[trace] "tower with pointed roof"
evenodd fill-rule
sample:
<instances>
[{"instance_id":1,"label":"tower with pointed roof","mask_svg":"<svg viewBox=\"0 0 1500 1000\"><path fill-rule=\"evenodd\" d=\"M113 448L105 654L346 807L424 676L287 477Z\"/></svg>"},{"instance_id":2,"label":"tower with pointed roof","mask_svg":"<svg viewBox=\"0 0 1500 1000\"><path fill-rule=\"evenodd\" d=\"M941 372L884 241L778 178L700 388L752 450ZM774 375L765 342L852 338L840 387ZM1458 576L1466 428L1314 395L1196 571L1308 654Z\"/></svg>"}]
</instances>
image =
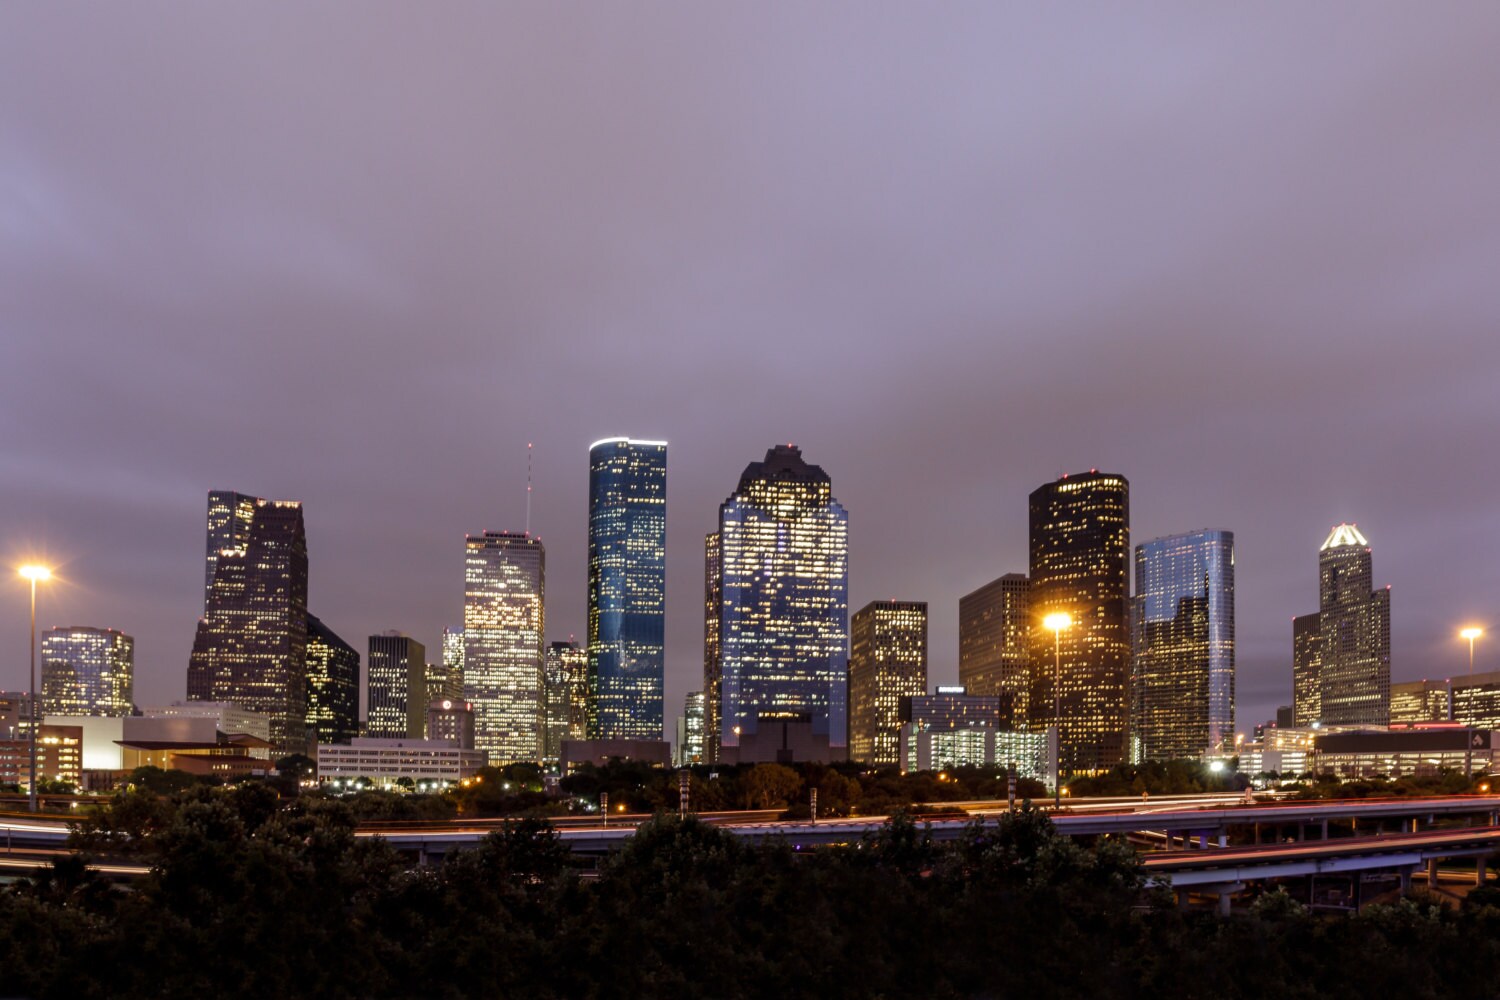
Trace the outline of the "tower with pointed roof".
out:
<instances>
[{"instance_id":1,"label":"tower with pointed roof","mask_svg":"<svg viewBox=\"0 0 1500 1000\"><path fill-rule=\"evenodd\" d=\"M1390 679L1390 588L1373 589L1371 547L1355 523L1335 525L1319 550L1319 605L1316 650L1317 722L1341 725L1387 725L1389 717Z\"/></svg>"}]
</instances>

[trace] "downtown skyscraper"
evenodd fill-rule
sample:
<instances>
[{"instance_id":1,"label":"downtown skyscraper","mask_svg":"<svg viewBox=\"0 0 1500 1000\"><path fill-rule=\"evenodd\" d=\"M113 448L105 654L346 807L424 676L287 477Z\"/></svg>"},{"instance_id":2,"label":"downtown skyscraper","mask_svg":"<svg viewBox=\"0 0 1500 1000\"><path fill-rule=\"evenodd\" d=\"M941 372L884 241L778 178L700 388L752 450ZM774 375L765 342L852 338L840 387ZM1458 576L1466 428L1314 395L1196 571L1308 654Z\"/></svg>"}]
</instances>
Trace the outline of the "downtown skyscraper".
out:
<instances>
[{"instance_id":1,"label":"downtown skyscraper","mask_svg":"<svg viewBox=\"0 0 1500 1000\"><path fill-rule=\"evenodd\" d=\"M1310 624L1300 632L1304 650L1297 650L1299 631L1294 627L1294 696L1299 685L1311 688L1315 675L1318 698L1314 720L1329 725L1387 724L1389 719L1390 677L1390 589L1372 590L1372 555L1368 542L1354 524L1335 525L1319 551L1319 608L1315 643L1311 637ZM1298 722L1303 723L1303 709L1299 699Z\"/></svg>"},{"instance_id":2,"label":"downtown skyscraper","mask_svg":"<svg viewBox=\"0 0 1500 1000\"><path fill-rule=\"evenodd\" d=\"M574 641L554 641L547 646L545 668L545 731L543 761L550 766L558 764L562 741L567 740L581 740L587 738L587 692L588 658L586 652Z\"/></svg>"},{"instance_id":3,"label":"downtown skyscraper","mask_svg":"<svg viewBox=\"0 0 1500 1000\"><path fill-rule=\"evenodd\" d=\"M366 735L373 738L422 738L428 701L424 644L398 631L391 630L368 638Z\"/></svg>"},{"instance_id":4,"label":"downtown skyscraper","mask_svg":"<svg viewBox=\"0 0 1500 1000\"><path fill-rule=\"evenodd\" d=\"M736 489L720 507L718 528L706 540L705 635L705 692L710 701L706 711L712 724L707 751L717 761L721 748L739 745L741 734L756 733L760 718L808 717L815 734L826 734L832 747L847 746L848 580L848 515L832 494L830 479L821 467L806 463L797 447L788 445L770 448L764 460L748 464Z\"/></svg>"},{"instance_id":5,"label":"downtown skyscraper","mask_svg":"<svg viewBox=\"0 0 1500 1000\"><path fill-rule=\"evenodd\" d=\"M272 501L256 498L247 532L234 535L235 543L218 551L213 560L213 576L204 617L199 621L188 671L188 698L195 701L229 702L270 717L270 738L275 754L306 753L307 677L306 673L308 558L301 503L293 501ZM230 493L214 492L209 497L209 544L216 538L215 502Z\"/></svg>"},{"instance_id":6,"label":"downtown skyscraper","mask_svg":"<svg viewBox=\"0 0 1500 1000\"><path fill-rule=\"evenodd\" d=\"M899 762L900 708L902 699L927 694L928 611L926 602L873 601L852 616L848 681L849 759L876 765L894 765Z\"/></svg>"},{"instance_id":7,"label":"downtown skyscraper","mask_svg":"<svg viewBox=\"0 0 1500 1000\"><path fill-rule=\"evenodd\" d=\"M590 448L589 556L588 561L588 731L590 738L663 739L666 507L667 442L612 438L595 442Z\"/></svg>"},{"instance_id":8,"label":"downtown skyscraper","mask_svg":"<svg viewBox=\"0 0 1500 1000\"><path fill-rule=\"evenodd\" d=\"M1234 603L1234 541L1232 532L1205 530L1155 539L1136 546L1130 729L1134 757L1141 761L1162 761L1233 753L1234 745L1235 636Z\"/></svg>"},{"instance_id":9,"label":"downtown skyscraper","mask_svg":"<svg viewBox=\"0 0 1500 1000\"><path fill-rule=\"evenodd\" d=\"M971 695L996 696L1001 698L1000 726L1005 729L1018 730L1026 728L1031 626L1028 577L1011 572L960 598L959 679Z\"/></svg>"},{"instance_id":10,"label":"downtown skyscraper","mask_svg":"<svg viewBox=\"0 0 1500 1000\"><path fill-rule=\"evenodd\" d=\"M545 549L540 540L525 533L488 531L465 537L464 659L463 664L465 699L472 704L475 716L475 748L487 752L491 764L541 760L543 748L544 704L544 605Z\"/></svg>"},{"instance_id":11,"label":"downtown skyscraper","mask_svg":"<svg viewBox=\"0 0 1500 1000\"><path fill-rule=\"evenodd\" d=\"M307 684L306 726L309 740L321 745L348 744L359 735L360 654L314 615L308 614L307 621L306 668Z\"/></svg>"},{"instance_id":12,"label":"downtown skyscraper","mask_svg":"<svg viewBox=\"0 0 1500 1000\"><path fill-rule=\"evenodd\" d=\"M133 666L134 638L117 630L82 626L48 628L41 638L41 715L122 717L131 715L133 710Z\"/></svg>"},{"instance_id":13,"label":"downtown skyscraper","mask_svg":"<svg viewBox=\"0 0 1500 1000\"><path fill-rule=\"evenodd\" d=\"M1032 617L1028 718L1030 731L1041 732L1056 724L1059 729L1059 766L1063 774L1101 772L1126 760L1131 644L1129 629L1129 486L1125 477L1093 471L1047 483L1030 494L1030 606ZM1042 626L1050 614L1070 615L1072 624L1056 634Z\"/></svg>"}]
</instances>

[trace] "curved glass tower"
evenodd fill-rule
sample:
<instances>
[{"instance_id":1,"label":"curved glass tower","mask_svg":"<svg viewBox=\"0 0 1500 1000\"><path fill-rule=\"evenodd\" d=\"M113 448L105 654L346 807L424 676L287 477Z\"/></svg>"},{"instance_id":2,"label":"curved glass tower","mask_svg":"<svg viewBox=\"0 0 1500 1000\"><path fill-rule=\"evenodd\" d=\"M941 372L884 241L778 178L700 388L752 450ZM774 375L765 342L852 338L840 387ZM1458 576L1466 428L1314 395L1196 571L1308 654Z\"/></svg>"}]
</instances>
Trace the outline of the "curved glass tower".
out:
<instances>
[{"instance_id":1,"label":"curved glass tower","mask_svg":"<svg viewBox=\"0 0 1500 1000\"><path fill-rule=\"evenodd\" d=\"M595 442L590 448L590 497L588 587L588 733L591 738L663 740L663 709L667 442L612 438Z\"/></svg>"}]
</instances>

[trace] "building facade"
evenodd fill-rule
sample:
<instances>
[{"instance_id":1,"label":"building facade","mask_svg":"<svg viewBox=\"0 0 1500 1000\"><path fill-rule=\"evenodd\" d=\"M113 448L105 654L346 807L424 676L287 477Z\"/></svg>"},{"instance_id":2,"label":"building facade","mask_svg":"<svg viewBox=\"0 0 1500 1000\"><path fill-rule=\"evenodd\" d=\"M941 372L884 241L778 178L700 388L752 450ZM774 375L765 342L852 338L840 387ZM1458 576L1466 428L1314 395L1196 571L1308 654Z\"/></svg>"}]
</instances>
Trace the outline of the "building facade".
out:
<instances>
[{"instance_id":1,"label":"building facade","mask_svg":"<svg viewBox=\"0 0 1500 1000\"><path fill-rule=\"evenodd\" d=\"M486 532L466 537L465 580L464 663L465 700L475 705L476 745L495 764L541 760L544 716L543 670L545 550L540 540L524 533Z\"/></svg>"},{"instance_id":2,"label":"building facade","mask_svg":"<svg viewBox=\"0 0 1500 1000\"><path fill-rule=\"evenodd\" d=\"M1205 530L1150 540L1135 547L1135 610L1132 616L1133 656L1131 734L1138 761L1160 761L1231 754L1234 747L1235 664L1234 572L1234 540L1232 532Z\"/></svg>"},{"instance_id":3,"label":"building facade","mask_svg":"<svg viewBox=\"0 0 1500 1000\"><path fill-rule=\"evenodd\" d=\"M550 766L558 765L563 739L582 740L587 738L588 714L588 652L572 641L554 641L547 647L545 673L545 743L543 761Z\"/></svg>"},{"instance_id":4,"label":"building facade","mask_svg":"<svg viewBox=\"0 0 1500 1000\"><path fill-rule=\"evenodd\" d=\"M590 501L588 583L588 713L590 738L663 739L663 712L667 442L615 438L595 442L590 448Z\"/></svg>"},{"instance_id":5,"label":"building facade","mask_svg":"<svg viewBox=\"0 0 1500 1000\"><path fill-rule=\"evenodd\" d=\"M306 672L308 559L301 503L256 499L243 544L219 549L213 565L214 574L204 617L199 621L188 671L189 700L228 701L270 717L270 741L276 754L304 753L308 750ZM225 494L210 494L210 512L214 511L214 498Z\"/></svg>"},{"instance_id":6,"label":"building facade","mask_svg":"<svg viewBox=\"0 0 1500 1000\"><path fill-rule=\"evenodd\" d=\"M1321 719L1321 617L1318 612L1293 618L1293 708L1296 727L1309 727Z\"/></svg>"},{"instance_id":7,"label":"building facade","mask_svg":"<svg viewBox=\"0 0 1500 1000\"><path fill-rule=\"evenodd\" d=\"M1029 729L1035 733L1055 724L1059 729L1060 766L1064 774L1102 772L1126 760L1131 648L1129 625L1129 487L1125 477L1093 471L1047 483L1030 494L1030 606L1032 617L1028 713ZM1055 636L1041 624L1056 612L1071 615L1072 624Z\"/></svg>"},{"instance_id":8,"label":"building facade","mask_svg":"<svg viewBox=\"0 0 1500 1000\"><path fill-rule=\"evenodd\" d=\"M705 753L705 745L706 701L704 692L690 692L685 696L684 713L681 717L681 725L678 736L678 762L680 766L692 766L706 762Z\"/></svg>"},{"instance_id":9,"label":"building facade","mask_svg":"<svg viewBox=\"0 0 1500 1000\"><path fill-rule=\"evenodd\" d=\"M1366 539L1352 523L1335 526L1319 550L1320 599L1318 652L1319 722L1336 725L1355 724L1386 725L1389 718L1390 678L1390 589L1372 590L1372 553Z\"/></svg>"},{"instance_id":10,"label":"building facade","mask_svg":"<svg viewBox=\"0 0 1500 1000\"><path fill-rule=\"evenodd\" d=\"M1030 648L1031 617L1029 607L1029 578L1023 574L1011 573L990 582L960 599L959 680L972 694L997 695L1003 699L1002 722L1008 728L1024 727L1026 723Z\"/></svg>"},{"instance_id":11,"label":"building facade","mask_svg":"<svg viewBox=\"0 0 1500 1000\"><path fill-rule=\"evenodd\" d=\"M450 740L455 742L460 749L474 750L475 724L472 704L461 700L443 698L430 701L426 713L425 738L429 740Z\"/></svg>"},{"instance_id":12,"label":"building facade","mask_svg":"<svg viewBox=\"0 0 1500 1000\"><path fill-rule=\"evenodd\" d=\"M1500 730L1500 672L1482 672L1451 679L1451 719L1466 726L1487 730Z\"/></svg>"},{"instance_id":13,"label":"building facade","mask_svg":"<svg viewBox=\"0 0 1500 1000\"><path fill-rule=\"evenodd\" d=\"M378 788L405 786L418 790L430 790L453 784L472 776L486 764L484 751L461 748L455 740L357 738L348 746L321 746L317 748L317 773L320 784L352 786L368 784Z\"/></svg>"},{"instance_id":14,"label":"building facade","mask_svg":"<svg viewBox=\"0 0 1500 1000\"><path fill-rule=\"evenodd\" d=\"M1390 685L1390 725L1440 721L1447 721L1450 716L1448 681L1421 680Z\"/></svg>"},{"instance_id":15,"label":"building facade","mask_svg":"<svg viewBox=\"0 0 1500 1000\"><path fill-rule=\"evenodd\" d=\"M704 619L704 679L705 721L704 754L706 763L717 763L720 758L720 742L722 691L721 633L723 613L722 588L722 564L719 532L707 534L705 543Z\"/></svg>"},{"instance_id":16,"label":"building facade","mask_svg":"<svg viewBox=\"0 0 1500 1000\"><path fill-rule=\"evenodd\" d=\"M877 765L896 765L899 757L900 699L924 694L927 686L928 610L926 602L878 601L868 604L853 615L851 622L851 645L848 678L849 732L849 759Z\"/></svg>"},{"instance_id":17,"label":"building facade","mask_svg":"<svg viewBox=\"0 0 1500 1000\"><path fill-rule=\"evenodd\" d=\"M848 571L847 513L832 495L831 481L822 468L805 462L798 447L787 445L770 448L764 460L748 464L734 493L720 507L718 530L707 544L709 570L717 575L708 592L718 598L717 607L706 608L717 655L706 671L706 690L716 692L717 751L727 760L724 750L756 732L761 720L793 720L806 717L813 735L826 739L833 755L847 753Z\"/></svg>"},{"instance_id":18,"label":"building facade","mask_svg":"<svg viewBox=\"0 0 1500 1000\"><path fill-rule=\"evenodd\" d=\"M260 498L231 491L211 491L208 495L204 605L204 616L210 601L219 553L226 550L236 551L244 549L248 544L257 505L263 502Z\"/></svg>"},{"instance_id":19,"label":"building facade","mask_svg":"<svg viewBox=\"0 0 1500 1000\"><path fill-rule=\"evenodd\" d=\"M306 724L309 737L318 744L347 743L359 734L360 654L315 616L308 614L307 619L307 701Z\"/></svg>"},{"instance_id":20,"label":"building facade","mask_svg":"<svg viewBox=\"0 0 1500 1000\"><path fill-rule=\"evenodd\" d=\"M133 707L133 638L117 630L82 626L48 628L41 639L41 710L43 715L119 717L131 714Z\"/></svg>"},{"instance_id":21,"label":"building facade","mask_svg":"<svg viewBox=\"0 0 1500 1000\"><path fill-rule=\"evenodd\" d=\"M423 644L399 631L391 630L368 638L366 737L381 739L421 739L425 726L424 712L428 703L426 676L426 650Z\"/></svg>"}]
</instances>

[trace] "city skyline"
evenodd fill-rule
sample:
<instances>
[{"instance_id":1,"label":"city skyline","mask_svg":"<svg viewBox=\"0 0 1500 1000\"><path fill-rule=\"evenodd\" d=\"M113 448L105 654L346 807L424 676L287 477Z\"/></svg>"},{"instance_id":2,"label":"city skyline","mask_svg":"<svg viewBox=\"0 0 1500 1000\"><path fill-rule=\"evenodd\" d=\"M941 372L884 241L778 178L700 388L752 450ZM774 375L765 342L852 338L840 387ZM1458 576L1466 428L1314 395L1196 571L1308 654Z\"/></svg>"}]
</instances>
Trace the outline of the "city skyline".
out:
<instances>
[{"instance_id":1,"label":"city skyline","mask_svg":"<svg viewBox=\"0 0 1500 1000\"><path fill-rule=\"evenodd\" d=\"M1500 203L1487 166L1500 157L1500 126L1487 103L1500 81L1488 44L1500 15L1493 10L1245 11L1182 7L1144 29L1119 10L861 11L861 32L809 13L690 10L669 19L603 10L586 33L566 10L489 11L436 25L412 10L350 21L311 13L293 34L195 9L160 25L125 10L17 9L0 35L0 174L16 194L0 228L7 335L1 340L0 559L54 564L60 579L39 588L38 625L115 627L135 637L137 701L178 699L202 600L203 492L222 485L306 504L311 608L346 640L398 627L434 649L463 606L454 553L464 532L524 528L526 443L536 444L531 529L549 545L548 641L586 635L587 442L616 433L671 441L672 523L667 543L666 706L701 688L702 540L741 462L773 441L798 441L832 471L851 514L850 605L897 597L929 603L931 682L956 680L958 597L1027 564L1026 493L1066 470L1113 468L1131 479L1134 538L1220 525L1237 536L1237 729L1244 731L1289 699L1289 622L1318 605L1306 557L1332 525L1351 520L1379 545L1375 586L1392 585L1392 678L1455 676L1467 668L1459 626L1500 620L1500 568L1476 540L1497 537L1486 456L1498 417L1500 291L1489 274ZM0 604L0 665L7 689L24 688L25 594L14 588ZM1500 668L1500 639L1477 646L1475 672ZM1472 488L1434 488L1462 474L1482 480ZM412 70L391 87L391 52Z\"/></svg>"}]
</instances>

